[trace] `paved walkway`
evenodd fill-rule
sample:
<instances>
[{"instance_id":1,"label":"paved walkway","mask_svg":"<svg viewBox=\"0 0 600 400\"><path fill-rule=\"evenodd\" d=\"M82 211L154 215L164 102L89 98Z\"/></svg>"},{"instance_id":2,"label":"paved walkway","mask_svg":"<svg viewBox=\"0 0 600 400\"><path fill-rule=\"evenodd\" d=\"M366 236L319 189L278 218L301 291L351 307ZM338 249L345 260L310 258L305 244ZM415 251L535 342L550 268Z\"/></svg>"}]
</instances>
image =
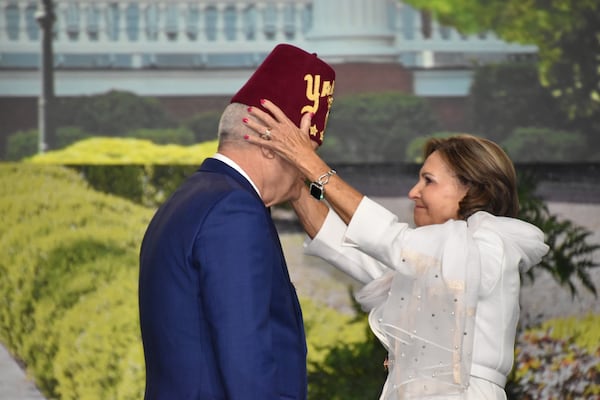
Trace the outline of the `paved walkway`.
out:
<instances>
[{"instance_id":1,"label":"paved walkway","mask_svg":"<svg viewBox=\"0 0 600 400\"><path fill-rule=\"evenodd\" d=\"M0 399L5 400L43 400L44 398L30 379L29 379L4 346L0 344Z\"/></svg>"}]
</instances>

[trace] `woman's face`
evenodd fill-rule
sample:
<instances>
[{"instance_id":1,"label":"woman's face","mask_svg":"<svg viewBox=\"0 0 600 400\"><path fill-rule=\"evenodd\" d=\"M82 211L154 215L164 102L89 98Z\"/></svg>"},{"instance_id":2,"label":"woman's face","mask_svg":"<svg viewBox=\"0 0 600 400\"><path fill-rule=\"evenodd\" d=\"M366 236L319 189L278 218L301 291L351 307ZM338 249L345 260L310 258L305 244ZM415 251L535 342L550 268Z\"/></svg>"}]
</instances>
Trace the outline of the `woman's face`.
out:
<instances>
[{"instance_id":1,"label":"woman's face","mask_svg":"<svg viewBox=\"0 0 600 400\"><path fill-rule=\"evenodd\" d=\"M463 199L466 194L468 189L466 185L461 184L453 172L442 158L439 152L435 151L427 157L420 171L419 180L409 192L409 198L414 201L414 222L416 226L420 226L443 223L450 219L458 219L459 202Z\"/></svg>"}]
</instances>

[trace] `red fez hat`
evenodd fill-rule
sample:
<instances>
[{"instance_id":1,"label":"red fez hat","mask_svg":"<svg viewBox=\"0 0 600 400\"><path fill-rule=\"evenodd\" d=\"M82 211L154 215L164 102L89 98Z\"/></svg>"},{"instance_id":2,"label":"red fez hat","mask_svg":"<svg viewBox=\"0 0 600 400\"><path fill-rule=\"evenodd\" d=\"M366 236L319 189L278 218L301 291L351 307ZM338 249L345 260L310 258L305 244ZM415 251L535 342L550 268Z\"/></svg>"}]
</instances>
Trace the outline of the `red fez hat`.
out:
<instances>
[{"instance_id":1,"label":"red fez hat","mask_svg":"<svg viewBox=\"0 0 600 400\"><path fill-rule=\"evenodd\" d=\"M260 107L260 99L267 99L276 104L295 124L299 125L303 114L310 111L314 114L309 132L310 138L321 145L333 97L335 74L334 70L315 54L311 54L297 47L286 44L278 44L259 66L247 82L231 99L231 103L240 103L252 106Z\"/></svg>"}]
</instances>

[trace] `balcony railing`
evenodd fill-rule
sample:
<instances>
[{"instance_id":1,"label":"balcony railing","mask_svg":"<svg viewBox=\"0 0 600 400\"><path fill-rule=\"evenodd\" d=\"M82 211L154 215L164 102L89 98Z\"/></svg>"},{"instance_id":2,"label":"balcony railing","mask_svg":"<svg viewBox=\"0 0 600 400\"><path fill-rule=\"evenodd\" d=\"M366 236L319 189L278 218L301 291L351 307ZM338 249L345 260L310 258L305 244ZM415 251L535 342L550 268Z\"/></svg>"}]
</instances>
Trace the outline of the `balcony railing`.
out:
<instances>
[{"instance_id":1,"label":"balcony railing","mask_svg":"<svg viewBox=\"0 0 600 400\"><path fill-rule=\"evenodd\" d=\"M329 0L284 0L270 1L228 0L208 1L172 0L168 1L146 0L137 1L81 0L55 0L54 48L57 68L100 68L108 66L124 68L190 68L240 66L253 66L278 42L288 42L304 47L315 48L336 35L330 35L325 39L310 35L320 28L313 26L315 2ZM464 36L452 29L440 25L434 20L424 19L421 13L395 0L373 0L380 7L385 7L384 20L379 22L379 40L384 46L364 46L366 57L386 56L408 65L423 67L469 64L474 57L494 58L516 53L535 53L535 47L509 44L490 34ZM32 68L38 66L40 32L36 19L39 1L29 0L0 0L0 68ZM357 35L345 37L347 31L338 36L336 44L328 46L325 56L340 57L351 53ZM335 30L338 15L327 19L329 33ZM354 55L363 50L355 46Z\"/></svg>"}]
</instances>

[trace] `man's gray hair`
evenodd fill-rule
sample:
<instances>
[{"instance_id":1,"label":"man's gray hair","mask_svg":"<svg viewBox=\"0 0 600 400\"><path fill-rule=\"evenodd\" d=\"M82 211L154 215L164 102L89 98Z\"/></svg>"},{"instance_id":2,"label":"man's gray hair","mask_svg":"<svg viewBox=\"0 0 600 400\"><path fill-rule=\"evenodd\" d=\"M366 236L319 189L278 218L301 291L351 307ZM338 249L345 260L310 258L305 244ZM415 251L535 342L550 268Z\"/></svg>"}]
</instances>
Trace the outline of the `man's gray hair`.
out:
<instances>
[{"instance_id":1,"label":"man's gray hair","mask_svg":"<svg viewBox=\"0 0 600 400\"><path fill-rule=\"evenodd\" d=\"M239 103L231 103L226 107L221 116L218 129L219 147L225 144L232 144L233 145L245 143L244 135L253 133L254 132L243 123L243 118L247 117L248 113L247 108L249 106Z\"/></svg>"}]
</instances>

